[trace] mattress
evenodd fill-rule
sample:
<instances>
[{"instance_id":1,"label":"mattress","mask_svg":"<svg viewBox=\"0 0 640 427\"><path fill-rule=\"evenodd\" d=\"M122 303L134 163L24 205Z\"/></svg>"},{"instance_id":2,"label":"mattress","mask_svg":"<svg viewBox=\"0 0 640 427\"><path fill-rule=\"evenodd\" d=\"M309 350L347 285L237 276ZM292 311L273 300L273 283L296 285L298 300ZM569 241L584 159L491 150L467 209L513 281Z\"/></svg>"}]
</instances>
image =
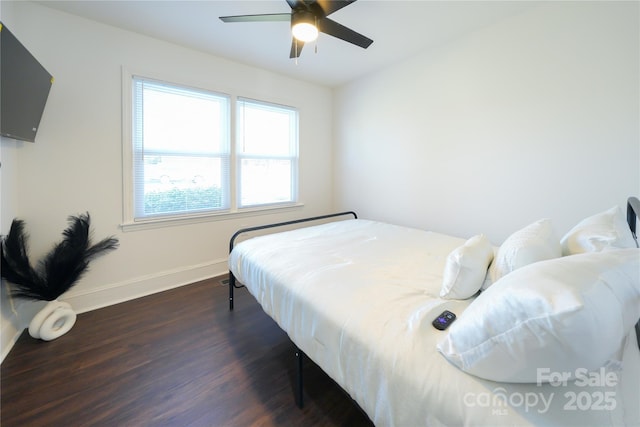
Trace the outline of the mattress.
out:
<instances>
[{"instance_id":1,"label":"mattress","mask_svg":"<svg viewBox=\"0 0 640 427\"><path fill-rule=\"evenodd\" d=\"M365 220L347 220L253 238L236 245L229 258L229 269L302 351L353 397L377 426L542 425L640 425L640 355L634 333L629 335L619 355L621 363L606 368L616 380L601 384L520 384L492 382L469 375L451 364L436 350L436 344L447 334L431 326L432 320L446 308L460 316L473 300L447 300L439 298L443 270L448 253L464 243L465 239L432 232Z\"/></svg>"}]
</instances>

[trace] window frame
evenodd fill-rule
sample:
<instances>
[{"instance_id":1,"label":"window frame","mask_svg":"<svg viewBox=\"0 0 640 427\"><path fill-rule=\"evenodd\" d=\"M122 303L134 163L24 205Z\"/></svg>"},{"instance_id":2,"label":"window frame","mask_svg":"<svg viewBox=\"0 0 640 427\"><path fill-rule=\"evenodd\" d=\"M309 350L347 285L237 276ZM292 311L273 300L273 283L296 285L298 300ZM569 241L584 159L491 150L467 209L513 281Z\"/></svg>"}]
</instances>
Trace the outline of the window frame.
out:
<instances>
[{"instance_id":1,"label":"window frame","mask_svg":"<svg viewBox=\"0 0 640 427\"><path fill-rule=\"evenodd\" d=\"M230 91L213 88L208 84L196 83L188 79L161 75L154 71L135 71L122 67L122 190L123 198L122 213L123 219L120 227L124 232L165 227L264 215L276 212L285 213L299 210L305 205L299 198L300 175L299 170L299 157L300 147L299 138L300 116L298 108L278 102L264 101L251 97L234 94ZM229 97L229 163L228 186L229 208L223 211L208 210L167 215L162 214L140 218L135 218L134 191L135 181L134 177L133 116L133 76L179 86L209 92ZM293 201L244 207L239 207L238 158L236 147L236 133L237 129L236 114L238 99L245 99L270 105L281 106L298 111L297 120L298 136L296 154L296 165Z\"/></svg>"}]
</instances>

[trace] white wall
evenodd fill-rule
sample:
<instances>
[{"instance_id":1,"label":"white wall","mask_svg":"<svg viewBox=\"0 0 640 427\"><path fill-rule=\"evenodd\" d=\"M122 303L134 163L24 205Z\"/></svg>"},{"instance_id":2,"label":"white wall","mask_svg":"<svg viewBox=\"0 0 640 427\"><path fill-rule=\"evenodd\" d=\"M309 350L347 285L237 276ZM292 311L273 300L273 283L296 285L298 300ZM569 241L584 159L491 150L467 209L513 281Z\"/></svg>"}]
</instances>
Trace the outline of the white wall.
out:
<instances>
[{"instance_id":1,"label":"white wall","mask_svg":"<svg viewBox=\"0 0 640 427\"><path fill-rule=\"evenodd\" d=\"M497 245L514 230L543 217L551 217L559 234L564 233L581 218L625 202L628 195L640 195L639 8L638 2L541 2L537 7L430 51L423 52L406 61L338 89L335 95L335 189L336 207L355 209L364 217L439 231L464 237L483 232Z\"/></svg>"},{"instance_id":2,"label":"white wall","mask_svg":"<svg viewBox=\"0 0 640 427\"><path fill-rule=\"evenodd\" d=\"M94 261L89 272L63 299L68 301L80 312L148 293L190 282L225 272L229 237L238 227L326 213L332 210L331 180L332 162L332 94L329 89L306 83L56 11L29 2L3 2L3 21L55 78L35 143L2 142L2 149L11 151L11 157L2 159L4 172L7 162L16 162L10 208L5 210L4 192L2 214L20 217L26 221L31 238L31 255L35 260L59 240L68 215L90 211L96 239L114 234L120 241L120 249ZM232 94L288 104L300 108L300 200L305 207L278 213L154 229L122 232L120 228L123 218L121 107L121 70L123 66L131 70L153 70L171 76L179 76L189 83ZM3 231L9 222L12 218L3 218Z\"/></svg>"}]
</instances>

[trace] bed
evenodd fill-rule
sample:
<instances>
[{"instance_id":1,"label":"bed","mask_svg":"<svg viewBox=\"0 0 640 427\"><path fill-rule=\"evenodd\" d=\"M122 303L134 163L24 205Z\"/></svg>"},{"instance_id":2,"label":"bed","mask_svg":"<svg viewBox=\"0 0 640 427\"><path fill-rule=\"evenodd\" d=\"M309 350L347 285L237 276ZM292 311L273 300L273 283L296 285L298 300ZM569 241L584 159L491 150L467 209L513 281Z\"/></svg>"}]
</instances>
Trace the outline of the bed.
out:
<instances>
[{"instance_id":1,"label":"bed","mask_svg":"<svg viewBox=\"0 0 640 427\"><path fill-rule=\"evenodd\" d=\"M483 235L462 238L357 218L354 212L336 214L341 220L250 238L236 244L237 236L263 228L255 227L237 232L230 241L230 306L233 310L233 288L244 285L298 348L298 364L305 353L348 393L377 426L540 425L640 425L640 261L634 224L640 211L639 199L629 198L626 224L621 208L616 207L584 219L560 239L546 218L515 232L498 247L491 246ZM437 330L432 324L446 309L458 316L447 330ZM300 376L297 404L302 405L302 381ZM279 226L308 221L300 220L267 226ZM311 220L334 218L332 214Z\"/></svg>"}]
</instances>

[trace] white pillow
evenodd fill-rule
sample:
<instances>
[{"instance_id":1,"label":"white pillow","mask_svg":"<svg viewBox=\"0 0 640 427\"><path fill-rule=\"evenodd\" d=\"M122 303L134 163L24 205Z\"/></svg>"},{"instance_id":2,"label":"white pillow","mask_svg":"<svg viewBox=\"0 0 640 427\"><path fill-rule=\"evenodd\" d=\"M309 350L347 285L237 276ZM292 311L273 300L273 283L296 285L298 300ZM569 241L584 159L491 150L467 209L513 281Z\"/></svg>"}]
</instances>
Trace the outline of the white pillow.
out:
<instances>
[{"instance_id":1,"label":"white pillow","mask_svg":"<svg viewBox=\"0 0 640 427\"><path fill-rule=\"evenodd\" d=\"M465 244L455 249L448 255L443 274L443 280L440 295L440 297L447 299L468 299L480 290L489 265L493 257L493 249L488 239L484 234L480 234L473 237L466 241Z\"/></svg>"},{"instance_id":2,"label":"white pillow","mask_svg":"<svg viewBox=\"0 0 640 427\"><path fill-rule=\"evenodd\" d=\"M570 255L588 252L597 252L611 248L635 248L637 247L625 218L623 211L619 206L616 206L606 211L584 219L571 229L561 240L563 255Z\"/></svg>"},{"instance_id":3,"label":"white pillow","mask_svg":"<svg viewBox=\"0 0 640 427\"><path fill-rule=\"evenodd\" d=\"M625 249L613 251L583 254L540 262L522 268L506 276L480 295L459 317L452 325L447 336L438 345L438 350L452 363L468 373L494 381L523 383L538 382L538 368L544 368L553 372L567 372L574 375L577 368L597 369L613 358L640 317L640 249Z\"/></svg>"},{"instance_id":4,"label":"white pillow","mask_svg":"<svg viewBox=\"0 0 640 427\"><path fill-rule=\"evenodd\" d=\"M502 277L515 270L529 264L540 261L560 257L561 255L561 248L559 240L554 230L550 219L541 219L517 231L508 237L500 247L488 270L487 279L482 286L484 290Z\"/></svg>"}]
</instances>

